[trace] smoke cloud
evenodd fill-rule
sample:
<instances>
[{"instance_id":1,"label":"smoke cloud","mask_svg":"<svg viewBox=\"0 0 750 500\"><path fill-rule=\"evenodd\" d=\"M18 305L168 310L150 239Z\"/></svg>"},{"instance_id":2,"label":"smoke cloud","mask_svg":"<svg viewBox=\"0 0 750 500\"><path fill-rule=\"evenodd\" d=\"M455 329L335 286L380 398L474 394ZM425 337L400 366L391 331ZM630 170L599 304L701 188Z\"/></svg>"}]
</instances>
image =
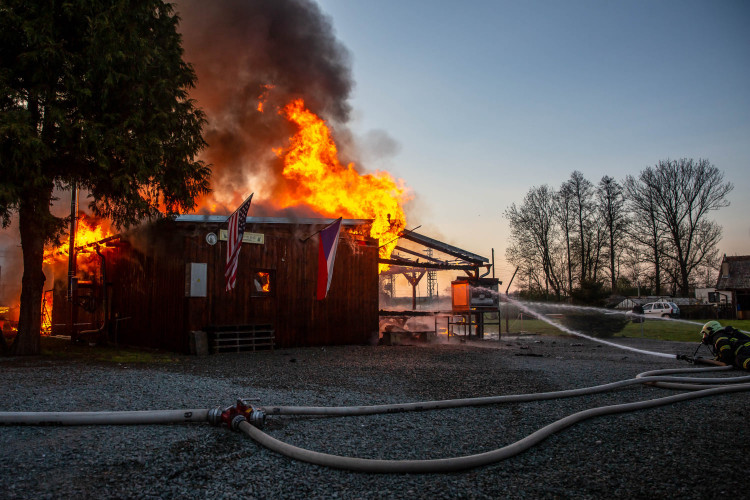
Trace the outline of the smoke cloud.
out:
<instances>
[{"instance_id":1,"label":"smoke cloud","mask_svg":"<svg viewBox=\"0 0 750 500\"><path fill-rule=\"evenodd\" d=\"M309 109L331 123L345 124L349 118L350 108L348 101L353 85L349 51L335 38L330 20L311 0L220 0L208 2L196 0L179 0L175 8L181 18L180 29L185 50L185 60L194 65L198 78L198 85L190 95L207 114L208 124L203 134L209 146L203 158L213 166L211 203L227 208L237 206L248 190L273 192L283 166L271 148L285 147L287 139L295 132L290 124L279 116L278 110L294 98L303 98ZM253 211L263 210L261 198Z\"/></svg>"}]
</instances>

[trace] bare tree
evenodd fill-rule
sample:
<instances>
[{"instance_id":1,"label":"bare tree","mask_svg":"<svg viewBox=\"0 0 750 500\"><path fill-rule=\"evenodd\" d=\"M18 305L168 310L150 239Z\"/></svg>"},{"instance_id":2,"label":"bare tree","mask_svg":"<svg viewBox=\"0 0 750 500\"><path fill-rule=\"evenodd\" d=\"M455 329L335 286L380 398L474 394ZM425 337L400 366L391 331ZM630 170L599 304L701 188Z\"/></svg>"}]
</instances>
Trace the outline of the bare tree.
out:
<instances>
[{"instance_id":1,"label":"bare tree","mask_svg":"<svg viewBox=\"0 0 750 500\"><path fill-rule=\"evenodd\" d=\"M624 243L624 257L625 273L630 282L637 287L638 294L639 298L641 294L641 286L645 284L648 277L644 263L647 259L644 258L644 252L648 251L643 246L637 243L633 244Z\"/></svg>"},{"instance_id":2,"label":"bare tree","mask_svg":"<svg viewBox=\"0 0 750 500\"><path fill-rule=\"evenodd\" d=\"M586 179L580 171L574 171L568 181L566 181L562 189L568 189L572 195L573 215L577 241L573 248L578 253L577 257L580 263L580 282L595 281L597 277L599 258L603 236L603 232L596 219L596 205L594 195L594 185Z\"/></svg>"},{"instance_id":3,"label":"bare tree","mask_svg":"<svg viewBox=\"0 0 750 500\"><path fill-rule=\"evenodd\" d=\"M625 183L625 191L633 223L629 227L629 235L634 245L639 245L649 250L641 256L653 265L654 269L653 278L654 294L661 295L662 254L665 242L664 237L665 230L657 218L657 202L655 192L649 187L656 183L652 178L654 171L644 170L637 179L632 176L627 176Z\"/></svg>"},{"instance_id":4,"label":"bare tree","mask_svg":"<svg viewBox=\"0 0 750 500\"><path fill-rule=\"evenodd\" d=\"M618 261L623 249L621 243L624 238L628 221L623 188L615 179L606 175L600 181L597 193L599 202L598 207L605 232L611 282L611 289L613 293L617 290L617 274L616 261Z\"/></svg>"},{"instance_id":5,"label":"bare tree","mask_svg":"<svg viewBox=\"0 0 750 500\"><path fill-rule=\"evenodd\" d=\"M669 244L665 249L664 256L675 264L671 267L681 296L689 296L690 276L707 261L716 258L718 252L717 246L721 236L721 226L707 218L710 212L729 205L726 198L733 188L732 184L724 181L723 173L706 159L661 160L655 167L649 167L641 173L640 181L648 192L653 194L656 207L654 214L658 223L663 227L669 239Z\"/></svg>"},{"instance_id":6,"label":"bare tree","mask_svg":"<svg viewBox=\"0 0 750 500\"><path fill-rule=\"evenodd\" d=\"M547 184L539 187L534 187L527 193L521 206L517 207L514 202L504 213L510 224L512 243L505 255L511 263L517 265L534 258L544 274L545 288L551 287L559 300L561 292L561 284L554 254L557 250L559 231L555 225L555 198L553 190Z\"/></svg>"},{"instance_id":7,"label":"bare tree","mask_svg":"<svg viewBox=\"0 0 750 500\"><path fill-rule=\"evenodd\" d=\"M506 250L506 259L517 267L517 282L521 283L526 282L526 289L529 291L541 291L543 279L539 275L538 271L539 267L539 262L534 254L521 249L516 242L512 242Z\"/></svg>"},{"instance_id":8,"label":"bare tree","mask_svg":"<svg viewBox=\"0 0 750 500\"><path fill-rule=\"evenodd\" d=\"M567 289L568 295L572 295L573 277L573 262L571 256L571 234L573 230L574 222L574 196L570 184L565 182L557 193L556 200L557 209L555 213L557 221L560 226L565 243L566 257L567 283Z\"/></svg>"}]
</instances>

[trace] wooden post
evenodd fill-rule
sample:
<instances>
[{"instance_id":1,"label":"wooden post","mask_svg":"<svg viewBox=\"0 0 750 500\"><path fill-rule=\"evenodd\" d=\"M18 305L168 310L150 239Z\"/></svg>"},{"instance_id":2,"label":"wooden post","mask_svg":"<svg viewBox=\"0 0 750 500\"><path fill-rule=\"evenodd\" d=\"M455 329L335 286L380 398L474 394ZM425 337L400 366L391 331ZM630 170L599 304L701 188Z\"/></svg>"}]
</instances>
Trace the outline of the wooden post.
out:
<instances>
[{"instance_id":1,"label":"wooden post","mask_svg":"<svg viewBox=\"0 0 750 500\"><path fill-rule=\"evenodd\" d=\"M427 272L423 270L419 273L415 272L409 273L404 272L403 275L412 286L413 291L413 295L412 310L416 310L416 288L418 284L421 280L424 275Z\"/></svg>"},{"instance_id":2,"label":"wooden post","mask_svg":"<svg viewBox=\"0 0 750 500\"><path fill-rule=\"evenodd\" d=\"M510 287L514 279L519 268L518 266L517 266L510 280L506 289L506 297L508 296L509 290ZM510 334L509 329L509 311L506 310L506 333Z\"/></svg>"}]
</instances>

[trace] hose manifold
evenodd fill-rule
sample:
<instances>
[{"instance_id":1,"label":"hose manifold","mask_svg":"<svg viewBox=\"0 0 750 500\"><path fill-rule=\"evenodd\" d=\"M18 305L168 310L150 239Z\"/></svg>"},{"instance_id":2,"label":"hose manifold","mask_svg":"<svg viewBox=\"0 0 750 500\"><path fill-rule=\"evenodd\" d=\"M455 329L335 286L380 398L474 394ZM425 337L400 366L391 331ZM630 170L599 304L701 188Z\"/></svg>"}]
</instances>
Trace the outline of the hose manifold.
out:
<instances>
[{"instance_id":1,"label":"hose manifold","mask_svg":"<svg viewBox=\"0 0 750 500\"><path fill-rule=\"evenodd\" d=\"M254 400L238 398L235 406L231 406L224 409L216 408L209 410L208 415L208 422L217 427L223 423L233 430L237 430L240 422L247 421L256 428L262 429L264 425L266 416L263 411L252 403Z\"/></svg>"}]
</instances>

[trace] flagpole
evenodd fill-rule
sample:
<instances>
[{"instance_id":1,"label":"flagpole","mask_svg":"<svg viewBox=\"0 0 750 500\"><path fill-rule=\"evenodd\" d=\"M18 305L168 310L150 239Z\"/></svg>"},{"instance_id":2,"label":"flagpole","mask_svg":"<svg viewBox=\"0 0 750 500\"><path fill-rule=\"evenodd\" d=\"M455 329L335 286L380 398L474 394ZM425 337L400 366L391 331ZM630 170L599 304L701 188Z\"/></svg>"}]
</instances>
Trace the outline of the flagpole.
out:
<instances>
[{"instance_id":1,"label":"flagpole","mask_svg":"<svg viewBox=\"0 0 750 500\"><path fill-rule=\"evenodd\" d=\"M343 217L339 217L339 218L317 231L313 233L307 237L303 239L300 239L300 242L305 242L317 234L331 226L340 220L343 220Z\"/></svg>"},{"instance_id":2,"label":"flagpole","mask_svg":"<svg viewBox=\"0 0 750 500\"><path fill-rule=\"evenodd\" d=\"M247 216L252 198L254 193L253 193L226 219L227 229L227 251L225 273L225 290L230 293L235 286L238 263L238 258L242 245L242 241L247 221Z\"/></svg>"},{"instance_id":3,"label":"flagpole","mask_svg":"<svg viewBox=\"0 0 750 500\"><path fill-rule=\"evenodd\" d=\"M237 209L230 214L225 221L226 222L228 222L231 217L244 205L253 197L254 193L253 191L245 200L244 200L242 204L239 205Z\"/></svg>"}]
</instances>

